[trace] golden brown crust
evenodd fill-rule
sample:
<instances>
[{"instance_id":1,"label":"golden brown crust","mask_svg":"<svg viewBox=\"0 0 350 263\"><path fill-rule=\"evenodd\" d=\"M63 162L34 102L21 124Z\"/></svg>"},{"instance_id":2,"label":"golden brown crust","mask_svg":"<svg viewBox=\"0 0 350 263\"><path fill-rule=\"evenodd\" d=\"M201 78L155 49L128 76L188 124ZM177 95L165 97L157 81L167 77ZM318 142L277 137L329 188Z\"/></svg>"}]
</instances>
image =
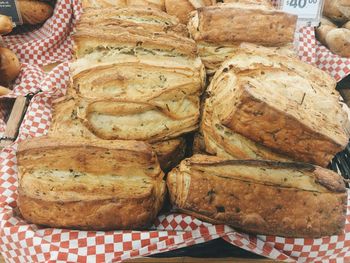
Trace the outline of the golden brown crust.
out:
<instances>
[{"instance_id":1,"label":"golden brown crust","mask_svg":"<svg viewBox=\"0 0 350 263\"><path fill-rule=\"evenodd\" d=\"M20 143L17 154L19 173L19 207L24 219L34 223L57 227L98 230L113 229L130 229L147 227L152 222L161 208L164 198L165 190L164 175L159 166L156 156L148 144L134 141L106 141L95 139L72 138L63 135L59 137L43 137L31 139Z\"/></svg>"},{"instance_id":2,"label":"golden brown crust","mask_svg":"<svg viewBox=\"0 0 350 263\"><path fill-rule=\"evenodd\" d=\"M155 210L154 196L151 195L146 198L138 199L124 199L112 198L108 200L86 201L63 202L59 201L47 201L40 199L29 197L22 193L21 187L19 190L19 199L18 199L20 211L24 218L28 221L32 223L58 228L64 228L88 230L133 230L144 229L150 226L153 222L162 205L162 202L158 204ZM163 201L163 198L158 197Z\"/></svg>"},{"instance_id":3,"label":"golden brown crust","mask_svg":"<svg viewBox=\"0 0 350 263\"><path fill-rule=\"evenodd\" d=\"M350 30L345 28L337 28L329 31L326 36L325 40L327 45L332 52L342 57L350 58Z\"/></svg>"},{"instance_id":4,"label":"golden brown crust","mask_svg":"<svg viewBox=\"0 0 350 263\"><path fill-rule=\"evenodd\" d=\"M72 137L91 139L95 139L99 137L97 137L85 127L81 119L78 118L78 114L79 108L73 98L65 98L55 102L53 106L53 117L49 131L49 135L54 136L59 136L63 134L67 136ZM157 155L160 165L163 171L168 171L174 167L183 159L186 147L186 144L184 138L176 138L166 141L161 141L152 145L153 149Z\"/></svg>"},{"instance_id":5,"label":"golden brown crust","mask_svg":"<svg viewBox=\"0 0 350 263\"><path fill-rule=\"evenodd\" d=\"M52 6L47 3L39 1L32 1L20 0L19 2L18 0L18 5L23 21L23 23L35 25L33 24L40 24L44 22L50 17L51 17L53 13L53 9Z\"/></svg>"},{"instance_id":6,"label":"golden brown crust","mask_svg":"<svg viewBox=\"0 0 350 263\"><path fill-rule=\"evenodd\" d=\"M180 210L212 223L227 224L244 231L256 234L275 235L279 236L313 238L341 233L345 224L345 219L347 196L344 183L333 189L333 184L337 185L341 180L340 176L322 168L301 164L286 164L262 161L224 161L215 157L203 156L196 156L182 162L179 167L173 170L168 176L167 183L172 202ZM313 181L313 178L322 177L324 172L330 175L328 189ZM304 178L310 182L300 184L301 187L294 185L297 178ZM292 180L289 184L282 178L288 174ZM281 184L272 181L281 176ZM320 190L305 190L308 183L311 188ZM264 177L265 182L259 181Z\"/></svg>"},{"instance_id":7,"label":"golden brown crust","mask_svg":"<svg viewBox=\"0 0 350 263\"><path fill-rule=\"evenodd\" d=\"M327 17L336 22L344 23L345 22L350 18L350 5L348 0L325 0L324 3L323 15Z\"/></svg>"},{"instance_id":8,"label":"golden brown crust","mask_svg":"<svg viewBox=\"0 0 350 263\"><path fill-rule=\"evenodd\" d=\"M64 139L56 135L55 137L47 136L35 138L21 142L19 145L17 155L19 159L18 164L27 168L44 168L69 170L71 168L81 171L99 174L99 173L126 172L126 167L131 164L135 169L134 174L143 173L143 169L149 165L156 166L150 173L145 173L154 176L163 176L159 168L157 159L149 144L143 142L133 141L109 141L97 139L89 139L74 137L68 137ZM96 161L100 162L98 166L94 165ZM33 163L33 157L37 161ZM83 150L79 153L79 149Z\"/></svg>"},{"instance_id":9,"label":"golden brown crust","mask_svg":"<svg viewBox=\"0 0 350 263\"><path fill-rule=\"evenodd\" d=\"M222 5L200 8L192 13L188 28L192 36L197 42L202 41L213 43L239 43L244 42L255 43L268 46L282 46L293 41L296 22L297 18L296 16L272 9L264 8L260 5L255 6L240 4L223 4ZM242 25L249 23L249 35Z\"/></svg>"},{"instance_id":10,"label":"golden brown crust","mask_svg":"<svg viewBox=\"0 0 350 263\"><path fill-rule=\"evenodd\" d=\"M186 151L186 140L183 137L177 138L171 140L159 142L151 145L156 154L159 161L161 167L163 171L167 172L171 170L173 168L180 163L180 161L184 159Z\"/></svg>"},{"instance_id":11,"label":"golden brown crust","mask_svg":"<svg viewBox=\"0 0 350 263\"><path fill-rule=\"evenodd\" d=\"M324 18L321 19L321 23L320 24L316 29L316 34L317 38L322 44L327 45L326 41L326 37L329 32L334 29L338 27L328 19L324 17Z\"/></svg>"},{"instance_id":12,"label":"golden brown crust","mask_svg":"<svg viewBox=\"0 0 350 263\"><path fill-rule=\"evenodd\" d=\"M0 85L2 85L6 86L16 78L20 72L21 65L17 57L11 50L6 48L0 47Z\"/></svg>"},{"instance_id":13,"label":"golden brown crust","mask_svg":"<svg viewBox=\"0 0 350 263\"><path fill-rule=\"evenodd\" d=\"M13 28L13 24L11 18L7 16L3 15L0 14L0 35L7 34L11 32Z\"/></svg>"},{"instance_id":14,"label":"golden brown crust","mask_svg":"<svg viewBox=\"0 0 350 263\"><path fill-rule=\"evenodd\" d=\"M216 116L225 127L275 151L296 160L314 163L323 166L327 166L330 160L347 145L349 138L347 130L349 123L348 117L339 104L339 96L334 89L335 83L332 78L320 70L293 58L282 56L269 50L257 49L247 49L235 55L223 65L214 77L208 90L211 96L212 109L216 110ZM290 88L294 93L287 93ZM223 105L233 105L228 107Z\"/></svg>"}]
</instances>

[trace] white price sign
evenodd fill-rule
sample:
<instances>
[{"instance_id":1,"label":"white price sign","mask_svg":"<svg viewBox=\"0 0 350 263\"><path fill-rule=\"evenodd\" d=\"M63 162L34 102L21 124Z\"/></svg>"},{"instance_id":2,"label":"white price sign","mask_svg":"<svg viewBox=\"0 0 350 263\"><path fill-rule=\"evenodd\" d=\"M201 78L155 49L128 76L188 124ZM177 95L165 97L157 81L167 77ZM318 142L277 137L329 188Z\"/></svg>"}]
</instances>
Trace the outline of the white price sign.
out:
<instances>
[{"instance_id":1,"label":"white price sign","mask_svg":"<svg viewBox=\"0 0 350 263\"><path fill-rule=\"evenodd\" d=\"M281 0L280 7L280 9L286 12L298 15L299 22L300 22L306 25L310 25L317 26L320 20L322 12L323 6L323 0Z\"/></svg>"}]
</instances>

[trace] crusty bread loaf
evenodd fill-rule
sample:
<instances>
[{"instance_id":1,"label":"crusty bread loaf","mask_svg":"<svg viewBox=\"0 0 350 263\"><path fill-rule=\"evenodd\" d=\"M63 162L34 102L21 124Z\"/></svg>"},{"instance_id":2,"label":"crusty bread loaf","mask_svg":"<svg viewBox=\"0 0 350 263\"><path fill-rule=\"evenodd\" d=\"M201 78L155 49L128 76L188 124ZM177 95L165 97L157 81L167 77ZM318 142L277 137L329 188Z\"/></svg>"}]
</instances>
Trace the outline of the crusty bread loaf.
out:
<instances>
[{"instance_id":1,"label":"crusty bread loaf","mask_svg":"<svg viewBox=\"0 0 350 263\"><path fill-rule=\"evenodd\" d=\"M172 202L178 210L209 222L217 224L227 224L233 227L249 233L289 237L310 238L341 234L345 224L347 197L346 189L341 176L329 170L308 164L294 163L282 163L266 161L256 161L252 160L244 161L225 160L209 156L197 155L189 159L182 161L180 165L168 174L167 184Z\"/></svg>"},{"instance_id":2,"label":"crusty bread loaf","mask_svg":"<svg viewBox=\"0 0 350 263\"><path fill-rule=\"evenodd\" d=\"M16 78L19 74L20 73L21 65L15 53L10 50L10 49L2 47L0 47L0 85L6 86L11 82L16 79Z\"/></svg>"},{"instance_id":3,"label":"crusty bread loaf","mask_svg":"<svg viewBox=\"0 0 350 263\"><path fill-rule=\"evenodd\" d=\"M324 15L334 21L337 22L343 23L350 19L350 1L348 0L325 0L324 3L323 15Z\"/></svg>"},{"instance_id":4,"label":"crusty bread loaf","mask_svg":"<svg viewBox=\"0 0 350 263\"><path fill-rule=\"evenodd\" d=\"M239 3L231 4L223 4L216 6L212 6L200 8L191 13L191 17L188 28L195 41L199 42L203 41L211 43L236 43L247 42L270 46L281 46L293 42L297 16L281 12L272 8L268 8L262 5L255 5ZM249 35L247 33L245 25L249 24Z\"/></svg>"},{"instance_id":5,"label":"crusty bread loaf","mask_svg":"<svg viewBox=\"0 0 350 263\"><path fill-rule=\"evenodd\" d=\"M160 168L156 157L149 145L142 142L128 141L113 141L89 140L65 137L52 138L48 137L42 137L21 142L17 153L19 172L19 208L24 218L33 223L52 227L99 230L110 229L137 229L147 227L152 223L162 206L165 190L164 175Z\"/></svg>"},{"instance_id":6,"label":"crusty bread loaf","mask_svg":"<svg viewBox=\"0 0 350 263\"><path fill-rule=\"evenodd\" d=\"M171 15L178 17L181 22L182 23L187 24L189 19L189 16L190 12L198 8L206 6L214 5L216 4L216 0L165 0L165 2L166 12Z\"/></svg>"},{"instance_id":7,"label":"crusty bread loaf","mask_svg":"<svg viewBox=\"0 0 350 263\"><path fill-rule=\"evenodd\" d=\"M320 24L317 28L316 26L316 36L319 41L324 45L327 45L326 41L326 37L329 32L338 27L333 22L328 19L324 17L323 17L320 22Z\"/></svg>"},{"instance_id":8,"label":"crusty bread loaf","mask_svg":"<svg viewBox=\"0 0 350 263\"><path fill-rule=\"evenodd\" d=\"M190 33L197 43L199 54L207 70L207 73L211 75L220 67L222 63L236 52L242 42L247 42L274 48L284 53L293 54L293 41L297 18L293 15L281 12L271 7L251 1L241 1L232 3L200 8L191 13L191 18L188 24L188 28ZM249 24L249 33L247 33L245 25Z\"/></svg>"},{"instance_id":9,"label":"crusty bread loaf","mask_svg":"<svg viewBox=\"0 0 350 263\"><path fill-rule=\"evenodd\" d=\"M247 47L225 62L215 75L207 91L209 95L206 101L204 112L209 112L209 117L203 116L203 125L208 125L209 129L202 128L205 137L212 138L207 140L216 142L226 153L239 158L234 149L229 149L230 145L237 146L247 152L247 147L243 146L240 140L245 137L276 152L297 160L327 166L335 154L343 150L349 142L349 118L339 104L339 95L335 88L337 82L324 72L295 58L280 55L267 49ZM228 144L218 136L212 135L226 133L233 138ZM254 153L257 145L251 145L252 149ZM215 128L215 133L209 131ZM241 158L247 158L244 154ZM211 113L215 117L210 117Z\"/></svg>"},{"instance_id":10,"label":"crusty bread loaf","mask_svg":"<svg viewBox=\"0 0 350 263\"><path fill-rule=\"evenodd\" d=\"M330 50L334 53L342 57L346 57L349 58L350 56L350 30L345 28L337 28L332 30L331 30L327 33L326 38L326 43Z\"/></svg>"},{"instance_id":11,"label":"crusty bread loaf","mask_svg":"<svg viewBox=\"0 0 350 263\"><path fill-rule=\"evenodd\" d=\"M17 3L19 9L23 20L23 23L28 24L40 24L44 22L50 17L51 17L53 13L53 9L51 5L45 2L39 1L23 0L19 0Z\"/></svg>"},{"instance_id":12,"label":"crusty bread loaf","mask_svg":"<svg viewBox=\"0 0 350 263\"><path fill-rule=\"evenodd\" d=\"M51 125L48 134L51 136L61 136L64 134L66 137L91 139L93 140L98 138L83 124L83 120L79 118L80 111L79 107L76 103L75 97L64 97L53 102L53 109ZM186 146L185 140L182 138L175 138L170 140L158 142L151 145L157 156L161 167L163 171L168 171L179 163L184 157Z\"/></svg>"},{"instance_id":13,"label":"crusty bread loaf","mask_svg":"<svg viewBox=\"0 0 350 263\"><path fill-rule=\"evenodd\" d=\"M10 17L9 16L1 15L0 13L0 35L2 35L7 34L11 32L14 26Z\"/></svg>"},{"instance_id":14,"label":"crusty bread loaf","mask_svg":"<svg viewBox=\"0 0 350 263\"><path fill-rule=\"evenodd\" d=\"M153 10L136 8L128 8L123 10L113 9L106 11L107 17L99 15L95 16L93 11L83 14L74 37L75 43L75 52L77 59L71 66L72 85L68 92L74 97L75 102L79 109L77 116L92 133L102 139L144 140L153 143L175 138L197 129L199 125L199 97L203 90L205 79L205 72L203 64L197 54L197 49L194 41L173 31L162 30L166 27L178 25L178 20L168 15ZM108 19L113 18L117 22L103 28L97 28L82 26L92 21ZM156 24L161 28L156 34L153 30ZM136 22L137 26L129 25Z\"/></svg>"}]
</instances>

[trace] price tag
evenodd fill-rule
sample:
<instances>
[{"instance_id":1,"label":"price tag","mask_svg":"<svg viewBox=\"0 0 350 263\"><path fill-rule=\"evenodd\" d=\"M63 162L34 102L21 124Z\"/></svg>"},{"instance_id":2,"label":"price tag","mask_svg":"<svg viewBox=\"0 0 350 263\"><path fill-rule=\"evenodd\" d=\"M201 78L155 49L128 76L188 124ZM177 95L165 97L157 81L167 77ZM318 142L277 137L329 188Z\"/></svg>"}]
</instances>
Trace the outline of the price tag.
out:
<instances>
[{"instance_id":1,"label":"price tag","mask_svg":"<svg viewBox=\"0 0 350 263\"><path fill-rule=\"evenodd\" d=\"M298 24L300 24L300 26L318 26L319 23L322 15L323 8L323 4L324 0L280 0L280 9L286 12L298 15Z\"/></svg>"},{"instance_id":2,"label":"price tag","mask_svg":"<svg viewBox=\"0 0 350 263\"><path fill-rule=\"evenodd\" d=\"M22 23L22 18L19 11L16 1L17 0L0 0L0 13L1 15L5 15L11 17L13 22L17 25L23 24Z\"/></svg>"}]
</instances>

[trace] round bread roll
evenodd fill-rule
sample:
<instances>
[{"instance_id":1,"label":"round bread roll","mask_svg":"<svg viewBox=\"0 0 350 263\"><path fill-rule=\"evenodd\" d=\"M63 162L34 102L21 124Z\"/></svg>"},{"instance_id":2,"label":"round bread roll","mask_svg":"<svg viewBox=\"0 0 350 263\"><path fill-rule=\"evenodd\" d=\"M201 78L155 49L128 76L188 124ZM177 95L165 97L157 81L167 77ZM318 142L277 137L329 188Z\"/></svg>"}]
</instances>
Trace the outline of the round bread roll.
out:
<instances>
[{"instance_id":1,"label":"round bread roll","mask_svg":"<svg viewBox=\"0 0 350 263\"><path fill-rule=\"evenodd\" d=\"M334 29L338 27L328 19L324 17L323 17L319 26L319 27L316 28L316 34L317 38L323 45L327 45L326 41L326 37L329 32Z\"/></svg>"},{"instance_id":2,"label":"round bread roll","mask_svg":"<svg viewBox=\"0 0 350 263\"><path fill-rule=\"evenodd\" d=\"M128 6L133 5L142 5L151 7L159 9L165 11L165 5L164 0L127 0L127 4Z\"/></svg>"},{"instance_id":3,"label":"round bread roll","mask_svg":"<svg viewBox=\"0 0 350 263\"><path fill-rule=\"evenodd\" d=\"M3 15L0 15L0 35L7 34L11 32L13 28L13 24L11 18L7 16Z\"/></svg>"},{"instance_id":4,"label":"round bread roll","mask_svg":"<svg viewBox=\"0 0 350 263\"><path fill-rule=\"evenodd\" d=\"M216 0L165 0L165 4L166 12L171 15L173 15L179 18L180 22L184 24L187 24L189 20L189 13L194 10L201 7L212 5L216 4Z\"/></svg>"},{"instance_id":5,"label":"round bread roll","mask_svg":"<svg viewBox=\"0 0 350 263\"><path fill-rule=\"evenodd\" d=\"M349 58L350 56L350 30L343 28L338 28L330 31L328 33L326 37L326 41L327 45L332 52L340 56Z\"/></svg>"},{"instance_id":6,"label":"round bread roll","mask_svg":"<svg viewBox=\"0 0 350 263\"><path fill-rule=\"evenodd\" d=\"M16 55L10 50L6 48L0 47L0 85L4 85L5 86L7 85L17 77L20 71L20 63Z\"/></svg>"},{"instance_id":7,"label":"round bread roll","mask_svg":"<svg viewBox=\"0 0 350 263\"><path fill-rule=\"evenodd\" d=\"M346 22L350 17L350 9L349 11L350 5L350 1L348 0L325 0L324 5L323 15L327 16L329 18L334 21L342 23Z\"/></svg>"},{"instance_id":8,"label":"round bread roll","mask_svg":"<svg viewBox=\"0 0 350 263\"><path fill-rule=\"evenodd\" d=\"M38 1L23 0L19 0L18 2L18 6L23 20L23 23L28 24L34 25L35 24L40 24L44 22L50 17L51 17L53 13L53 9L52 6L47 3Z\"/></svg>"}]
</instances>

